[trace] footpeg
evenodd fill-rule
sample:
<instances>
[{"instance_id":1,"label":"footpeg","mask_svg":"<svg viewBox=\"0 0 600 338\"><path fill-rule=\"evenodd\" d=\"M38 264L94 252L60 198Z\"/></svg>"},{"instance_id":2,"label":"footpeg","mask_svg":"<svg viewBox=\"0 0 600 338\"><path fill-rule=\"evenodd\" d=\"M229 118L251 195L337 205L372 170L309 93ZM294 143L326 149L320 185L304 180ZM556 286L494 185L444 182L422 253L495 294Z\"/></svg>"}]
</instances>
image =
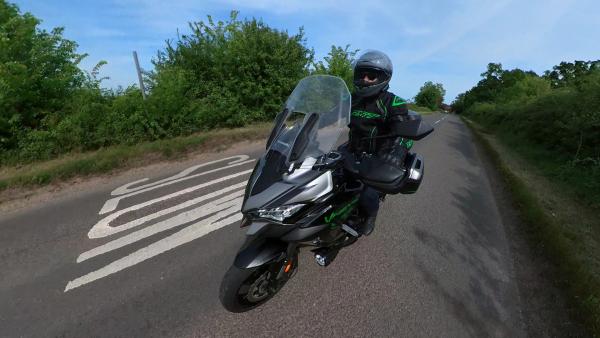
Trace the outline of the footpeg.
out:
<instances>
[{"instance_id":1,"label":"footpeg","mask_svg":"<svg viewBox=\"0 0 600 338\"><path fill-rule=\"evenodd\" d=\"M359 236L358 232L349 226L345 224L342 224L342 230L343 230L349 234L355 237L359 237Z\"/></svg>"}]
</instances>

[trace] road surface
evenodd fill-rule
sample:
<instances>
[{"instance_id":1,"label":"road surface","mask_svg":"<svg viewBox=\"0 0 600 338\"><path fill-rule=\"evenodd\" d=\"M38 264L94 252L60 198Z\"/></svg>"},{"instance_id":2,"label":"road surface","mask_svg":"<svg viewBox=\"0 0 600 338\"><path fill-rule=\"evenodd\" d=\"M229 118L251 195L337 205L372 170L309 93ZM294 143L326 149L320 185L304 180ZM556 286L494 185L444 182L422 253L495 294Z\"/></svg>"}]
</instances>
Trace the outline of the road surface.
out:
<instances>
[{"instance_id":1,"label":"road surface","mask_svg":"<svg viewBox=\"0 0 600 338\"><path fill-rule=\"evenodd\" d=\"M488 178L476 151L470 132L457 116L435 114L424 117L436 126L436 132L413 146L425 158L425 178L417 194L390 196L383 203L374 233L341 252L328 268L317 267L309 251L301 252L299 272L271 302L247 313L234 315L225 311L218 302L218 286L244 238L244 229L239 228L241 193L262 147L241 147L239 153L223 153L220 158L199 158L185 168L168 166L156 176L129 177L129 183L118 177L67 197L53 199L0 215L0 336L134 337L229 336L252 337L264 336L421 337L517 337L526 335L521 316L522 308L506 235Z\"/></svg>"}]
</instances>

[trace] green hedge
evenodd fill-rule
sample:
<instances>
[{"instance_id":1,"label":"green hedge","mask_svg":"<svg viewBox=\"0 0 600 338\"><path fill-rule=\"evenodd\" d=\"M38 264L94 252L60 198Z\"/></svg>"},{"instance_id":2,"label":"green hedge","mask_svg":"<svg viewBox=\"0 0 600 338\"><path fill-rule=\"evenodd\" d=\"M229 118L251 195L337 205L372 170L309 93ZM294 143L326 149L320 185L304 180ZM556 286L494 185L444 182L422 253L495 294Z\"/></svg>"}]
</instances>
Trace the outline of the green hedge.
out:
<instances>
[{"instance_id":1,"label":"green hedge","mask_svg":"<svg viewBox=\"0 0 600 338\"><path fill-rule=\"evenodd\" d=\"M600 61L575 64L563 63L542 76L516 69L507 71L497 64L490 64L487 71L478 85L458 97L453 106L455 111L465 115L483 125L490 130L503 135L516 147L537 149L528 153L532 157L543 154L539 161L550 160L553 164L545 166L551 168L546 172L566 184L571 186L592 205L600 207ZM577 66L580 71L573 75L572 69Z\"/></svg>"},{"instance_id":2,"label":"green hedge","mask_svg":"<svg viewBox=\"0 0 600 338\"><path fill-rule=\"evenodd\" d=\"M100 68L107 62L102 61L89 73L78 69L79 62L87 55L76 53L77 43L63 38L61 27L48 32L39 28L40 21L29 13L21 13L16 5L0 0L0 165L15 165L54 158L63 153L94 150L113 145L127 145L179 136L221 127L239 127L255 122L272 120L295 85L300 79L312 73L339 75L351 84L351 65L356 51L334 46L324 61L314 63L313 50L306 46L302 27L296 34L276 30L257 19L238 20L234 10L227 21L215 21L209 15L207 20L189 23L189 34L181 35L175 40L169 40L153 61L154 69L143 76L149 93L145 102L135 85L125 89L109 90L101 88Z\"/></svg>"}]
</instances>

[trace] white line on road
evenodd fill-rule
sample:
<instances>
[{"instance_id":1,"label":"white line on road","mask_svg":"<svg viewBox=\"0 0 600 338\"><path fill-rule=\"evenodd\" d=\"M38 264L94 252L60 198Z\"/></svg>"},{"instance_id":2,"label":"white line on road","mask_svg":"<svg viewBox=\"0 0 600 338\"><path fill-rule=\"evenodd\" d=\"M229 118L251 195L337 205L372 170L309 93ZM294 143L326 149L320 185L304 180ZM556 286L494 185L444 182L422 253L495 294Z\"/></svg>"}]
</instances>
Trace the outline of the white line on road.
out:
<instances>
[{"instance_id":1,"label":"white line on road","mask_svg":"<svg viewBox=\"0 0 600 338\"><path fill-rule=\"evenodd\" d=\"M434 126L435 125L442 121L446 119L448 117L443 117L443 118L438 120L434 122Z\"/></svg>"},{"instance_id":2,"label":"white line on road","mask_svg":"<svg viewBox=\"0 0 600 338\"><path fill-rule=\"evenodd\" d=\"M238 198L244 194L243 189L234 193L230 194L206 204L185 212L142 229L97 247L83 253L77 258L77 263L81 262L94 257L120 248L156 234L160 232L168 230L181 225L207 216L213 213L235 206L241 209L242 199Z\"/></svg>"},{"instance_id":3,"label":"white line on road","mask_svg":"<svg viewBox=\"0 0 600 338\"><path fill-rule=\"evenodd\" d=\"M140 210L149 206L207 187L251 173L252 169L218 178L172 193L149 200L114 212L97 222L88 233L89 238L100 238L115 234L144 224L161 217L181 211L173 216L98 246L79 255L77 263L108 253L152 236L161 232L185 225L181 230L115 261L99 269L66 283L65 292L122 270L201 237L234 222L240 221L243 215L239 212L243 203L244 188L248 181L236 183L232 185L143 216L120 225L111 226L110 224L122 215ZM132 182L113 190L113 195L120 195L104 203L105 210L113 211L121 199L195 177L252 162L247 155L241 155L190 167L171 177L147 184L132 188L136 184L147 181L147 179ZM191 175L196 170L207 165L234 159L227 166ZM198 205L207 199L211 201L203 205Z\"/></svg>"},{"instance_id":4,"label":"white line on road","mask_svg":"<svg viewBox=\"0 0 600 338\"><path fill-rule=\"evenodd\" d=\"M229 157L196 165L186 169L177 174L172 176L155 182L132 188L130 187L139 183L144 182L148 180L148 178L143 178L143 179L128 183L113 190L111 193L112 196L116 196L147 188L153 186L166 182L181 178L186 176L198 169L209 165L233 159L237 159L227 163L228 165L241 164L240 162L246 161L249 157L248 155L236 155L238 156Z\"/></svg>"},{"instance_id":5,"label":"white line on road","mask_svg":"<svg viewBox=\"0 0 600 338\"><path fill-rule=\"evenodd\" d=\"M242 215L239 211L240 206L233 206L206 219L189 226L171 235L137 251L127 256L117 260L97 270L68 282L64 291L65 292L89 283L130 267L160 254L201 237L211 232L242 219ZM232 215L224 219L219 220L228 215ZM188 259L188 257L183 257L183 259Z\"/></svg>"},{"instance_id":6,"label":"white line on road","mask_svg":"<svg viewBox=\"0 0 600 338\"><path fill-rule=\"evenodd\" d=\"M253 170L251 169L216 179L185 189L142 203L120 210L107 216L94 225L88 234L88 238L101 238L126 230L139 225L133 222L124 225L112 227L108 224L121 215L125 213L143 208L153 204L191 192L215 184L243 175L251 173Z\"/></svg>"},{"instance_id":7,"label":"white line on road","mask_svg":"<svg viewBox=\"0 0 600 338\"><path fill-rule=\"evenodd\" d=\"M106 201L99 213L101 215L115 210L122 199L160 188L166 186L176 183L219 171L253 162L254 159L241 162L235 161L231 162L232 164L219 168L192 175L185 177L172 179L177 176L183 173L188 174L202 166L218 162L218 161L209 162L202 165L189 168L174 176L164 180L168 181L161 183L157 182L147 185L149 187L143 188L146 186L135 188L132 191L110 199ZM142 179L125 185L113 190L112 195L119 194L126 190L130 185L143 181ZM247 158L247 155L242 155Z\"/></svg>"}]
</instances>

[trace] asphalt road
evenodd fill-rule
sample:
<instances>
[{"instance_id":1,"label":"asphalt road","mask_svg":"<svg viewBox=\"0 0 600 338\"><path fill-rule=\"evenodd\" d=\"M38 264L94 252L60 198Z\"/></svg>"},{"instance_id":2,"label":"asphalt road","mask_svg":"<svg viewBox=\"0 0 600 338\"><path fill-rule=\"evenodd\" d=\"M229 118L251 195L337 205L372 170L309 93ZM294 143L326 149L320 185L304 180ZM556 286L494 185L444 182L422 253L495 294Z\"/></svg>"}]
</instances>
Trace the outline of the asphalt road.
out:
<instances>
[{"instance_id":1,"label":"asphalt road","mask_svg":"<svg viewBox=\"0 0 600 338\"><path fill-rule=\"evenodd\" d=\"M119 178L64 198L54 199L0 216L0 336L63 336L72 337L113 336L129 337L138 336L244 336L309 336L504 337L525 336L521 315L522 309L506 236L488 178L476 151L469 131L456 116L435 114L424 117L436 126L436 132L413 146L425 158L425 178L417 194L389 196L382 206L374 233L342 251L328 268L317 267L309 251L301 253L299 271L278 295L261 307L245 314L230 314L222 308L218 299L219 284L243 240L245 230L238 227L240 194L260 151L258 147L243 149L234 157L213 163L202 158L192 165L209 164L182 172L182 168L169 168L148 180L128 185Z\"/></svg>"}]
</instances>

